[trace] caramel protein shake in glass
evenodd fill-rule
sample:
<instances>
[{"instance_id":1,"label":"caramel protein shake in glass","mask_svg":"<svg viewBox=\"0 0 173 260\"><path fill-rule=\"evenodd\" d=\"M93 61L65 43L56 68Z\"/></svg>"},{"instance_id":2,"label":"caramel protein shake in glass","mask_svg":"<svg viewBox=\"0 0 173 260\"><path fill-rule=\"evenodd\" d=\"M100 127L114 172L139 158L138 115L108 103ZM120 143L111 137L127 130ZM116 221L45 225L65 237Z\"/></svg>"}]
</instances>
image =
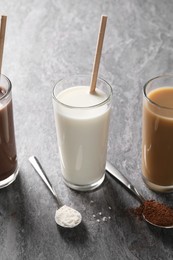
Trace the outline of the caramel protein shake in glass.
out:
<instances>
[{"instance_id":1,"label":"caramel protein shake in glass","mask_svg":"<svg viewBox=\"0 0 173 260\"><path fill-rule=\"evenodd\" d=\"M18 166L17 161L16 148L14 130L13 114L12 101L12 92L11 94L12 86L10 80L5 76L1 74L0 75L0 188L6 187L7 186L15 180L18 173Z\"/></svg>"},{"instance_id":2,"label":"caramel protein shake in glass","mask_svg":"<svg viewBox=\"0 0 173 260\"><path fill-rule=\"evenodd\" d=\"M146 183L152 190L160 192L173 192L173 75L166 75L154 78L147 82L143 89L143 115L142 138L142 166L143 178Z\"/></svg>"}]
</instances>

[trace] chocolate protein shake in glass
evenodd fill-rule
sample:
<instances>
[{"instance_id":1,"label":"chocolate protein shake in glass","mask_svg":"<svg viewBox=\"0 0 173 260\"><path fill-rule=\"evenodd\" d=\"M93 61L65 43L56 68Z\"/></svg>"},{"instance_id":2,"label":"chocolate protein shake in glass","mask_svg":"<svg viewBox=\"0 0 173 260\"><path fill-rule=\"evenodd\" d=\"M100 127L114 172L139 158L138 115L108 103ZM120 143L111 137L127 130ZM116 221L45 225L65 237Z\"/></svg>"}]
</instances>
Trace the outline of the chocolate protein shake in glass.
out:
<instances>
[{"instance_id":1,"label":"chocolate protein shake in glass","mask_svg":"<svg viewBox=\"0 0 173 260\"><path fill-rule=\"evenodd\" d=\"M6 187L16 179L18 172L17 156L16 151L15 137L14 130L13 114L12 101L12 92L11 94L12 86L10 80L5 76L1 74L0 75L0 188Z\"/></svg>"}]
</instances>

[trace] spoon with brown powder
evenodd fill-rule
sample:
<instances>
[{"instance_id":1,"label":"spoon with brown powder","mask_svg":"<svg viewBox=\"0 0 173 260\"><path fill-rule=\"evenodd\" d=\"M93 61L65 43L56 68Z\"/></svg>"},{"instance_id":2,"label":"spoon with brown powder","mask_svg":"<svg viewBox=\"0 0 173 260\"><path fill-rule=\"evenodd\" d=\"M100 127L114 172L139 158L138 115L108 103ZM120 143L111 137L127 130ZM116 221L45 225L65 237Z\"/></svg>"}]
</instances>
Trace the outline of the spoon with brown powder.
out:
<instances>
[{"instance_id":1,"label":"spoon with brown powder","mask_svg":"<svg viewBox=\"0 0 173 260\"><path fill-rule=\"evenodd\" d=\"M170 207L162 203L152 200L145 200L144 198L130 182L125 176L112 165L108 162L106 162L106 171L128 189L128 191L132 192L135 196L140 202L141 204L138 208L132 209L132 212L141 219L143 219L150 224L157 227L164 228L173 228L173 208Z\"/></svg>"}]
</instances>

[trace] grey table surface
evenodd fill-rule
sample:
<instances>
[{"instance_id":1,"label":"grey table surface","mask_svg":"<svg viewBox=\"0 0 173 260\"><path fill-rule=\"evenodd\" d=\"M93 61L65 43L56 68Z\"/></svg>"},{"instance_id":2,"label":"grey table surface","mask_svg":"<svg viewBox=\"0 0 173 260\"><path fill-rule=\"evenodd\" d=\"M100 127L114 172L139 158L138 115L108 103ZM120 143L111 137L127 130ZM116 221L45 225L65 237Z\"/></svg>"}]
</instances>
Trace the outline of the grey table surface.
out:
<instances>
[{"instance_id":1,"label":"grey table surface","mask_svg":"<svg viewBox=\"0 0 173 260\"><path fill-rule=\"evenodd\" d=\"M142 88L145 82L151 78L164 73L171 73L173 69L173 1L161 0L101 0L84 1L80 0L27 0L0 0L0 13L8 15L8 19L2 72L10 78L13 84L13 96L16 138L20 173L15 182L7 188L0 190L0 259L20 260L25 259L44 260L48 259L77 260L146 259L173 259L173 231L154 228L136 219L130 214L128 209L139 205L137 201L118 183L108 175L100 188L91 192L75 192L64 185L61 173L54 121L51 95L54 84L61 78L73 73L91 73L101 14L108 14L108 20L100 67L99 75L109 82L113 88L112 116L110 126L108 150L108 159L132 181L146 198L156 199L173 205L173 194L157 194L149 190L143 182L141 175L141 138ZM73 230L63 230L58 228L54 220L56 203L40 179L35 173L28 161L29 155L36 155L40 160L50 179L63 202L79 210L83 216L83 223L77 228ZM101 217L112 217L105 223Z\"/></svg>"}]
</instances>

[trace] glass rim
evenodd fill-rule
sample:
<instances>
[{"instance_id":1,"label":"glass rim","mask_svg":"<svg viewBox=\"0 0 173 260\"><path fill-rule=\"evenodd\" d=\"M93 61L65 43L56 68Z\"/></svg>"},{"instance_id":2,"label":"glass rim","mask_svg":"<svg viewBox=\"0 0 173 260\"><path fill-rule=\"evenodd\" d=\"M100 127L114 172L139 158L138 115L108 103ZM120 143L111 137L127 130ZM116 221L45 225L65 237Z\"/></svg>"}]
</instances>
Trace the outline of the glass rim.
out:
<instances>
[{"instance_id":1,"label":"glass rim","mask_svg":"<svg viewBox=\"0 0 173 260\"><path fill-rule=\"evenodd\" d=\"M8 77L3 74L0 74L0 80L2 75L2 77L4 77L7 82L8 86L8 88L5 94L1 97L0 96L0 101L7 97L9 94L12 88L12 86L11 82Z\"/></svg>"},{"instance_id":2,"label":"glass rim","mask_svg":"<svg viewBox=\"0 0 173 260\"><path fill-rule=\"evenodd\" d=\"M108 86L110 91L109 90L109 94L107 98L103 101L95 105L80 107L82 106L74 106L68 105L58 100L56 96L55 95L55 89L58 84L64 81L69 80L71 79L69 78L75 77L73 76L81 78L82 77L91 77L91 75L89 74L72 74L70 75L65 78L60 79L55 85L54 84L52 96L55 101L59 104L67 108L74 109L89 109L99 107L109 102L110 101L113 94L113 91L111 86L107 81L100 77L97 78L97 80L99 80L107 84L105 85Z\"/></svg>"},{"instance_id":3,"label":"glass rim","mask_svg":"<svg viewBox=\"0 0 173 260\"><path fill-rule=\"evenodd\" d=\"M144 84L143 89L143 95L146 99L148 102L157 107L161 109L168 110L172 111L173 110L173 106L172 108L170 107L159 105L159 104L155 102L147 96L146 89L149 84L150 83L157 79L162 78L170 78L172 77L173 79L173 74L162 74L164 75L160 75L153 78L149 80Z\"/></svg>"}]
</instances>

